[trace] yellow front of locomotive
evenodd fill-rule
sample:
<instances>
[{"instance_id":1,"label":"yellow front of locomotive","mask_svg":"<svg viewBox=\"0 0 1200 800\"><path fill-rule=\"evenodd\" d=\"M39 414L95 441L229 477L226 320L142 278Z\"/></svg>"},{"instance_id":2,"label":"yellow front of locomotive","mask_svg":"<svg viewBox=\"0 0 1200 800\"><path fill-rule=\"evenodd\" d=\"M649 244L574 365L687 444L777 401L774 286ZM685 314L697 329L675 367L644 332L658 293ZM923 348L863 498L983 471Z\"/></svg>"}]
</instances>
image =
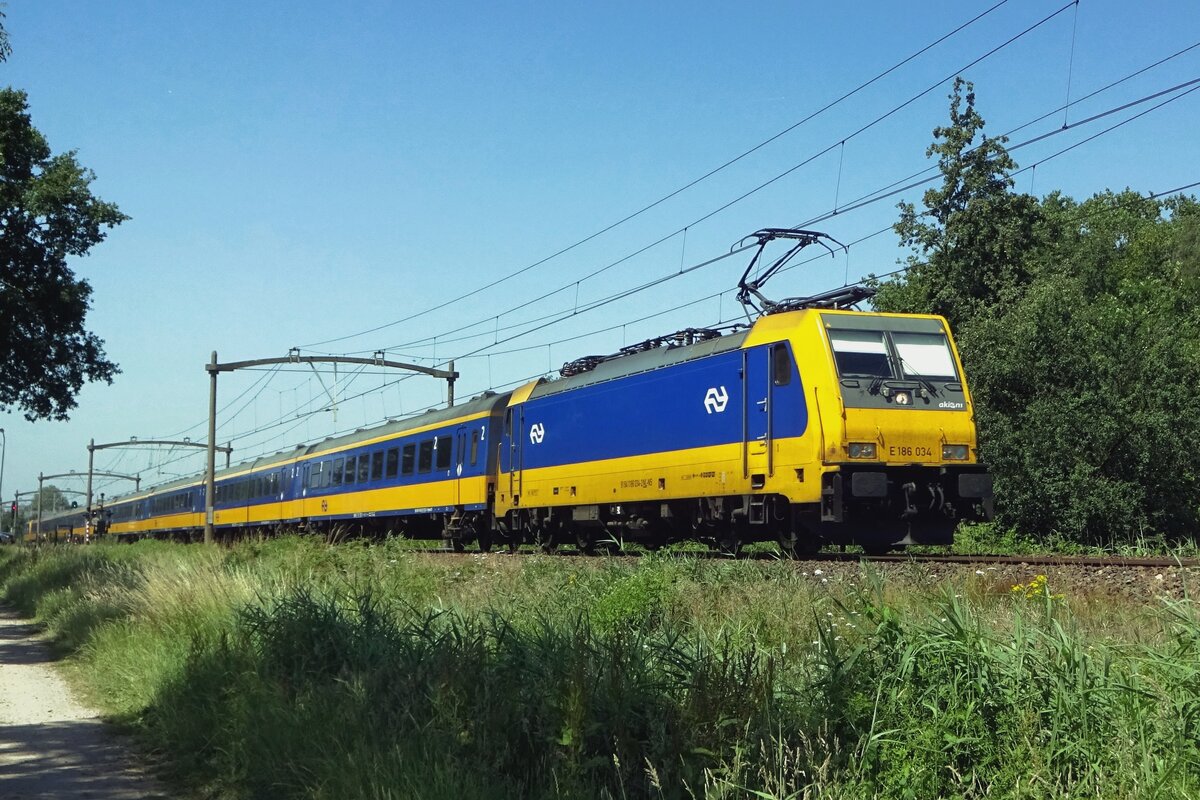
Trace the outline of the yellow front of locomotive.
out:
<instances>
[{"instance_id":1,"label":"yellow front of locomotive","mask_svg":"<svg viewBox=\"0 0 1200 800\"><path fill-rule=\"evenodd\" d=\"M978 456L974 408L958 354L945 319L937 316L887 314L826 310L811 315L816 328L807 331L814 349L825 353L825 374L813 386L820 427L821 495L820 522L825 538L882 548L911 543L949 543L960 520L991 518L992 480Z\"/></svg>"}]
</instances>

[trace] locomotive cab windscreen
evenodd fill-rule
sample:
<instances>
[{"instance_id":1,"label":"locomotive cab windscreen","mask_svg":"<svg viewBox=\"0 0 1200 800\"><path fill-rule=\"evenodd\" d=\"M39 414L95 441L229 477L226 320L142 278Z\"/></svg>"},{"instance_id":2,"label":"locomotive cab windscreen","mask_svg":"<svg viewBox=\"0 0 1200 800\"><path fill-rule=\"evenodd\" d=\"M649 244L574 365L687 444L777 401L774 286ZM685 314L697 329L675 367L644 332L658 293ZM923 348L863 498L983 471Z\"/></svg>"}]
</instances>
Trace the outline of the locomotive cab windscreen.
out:
<instances>
[{"instance_id":1,"label":"locomotive cab windscreen","mask_svg":"<svg viewBox=\"0 0 1200 800\"><path fill-rule=\"evenodd\" d=\"M959 364L942 322L938 319L908 317L827 315L825 326L844 402L848 408L904 408L948 410L965 410L967 406Z\"/></svg>"}]
</instances>

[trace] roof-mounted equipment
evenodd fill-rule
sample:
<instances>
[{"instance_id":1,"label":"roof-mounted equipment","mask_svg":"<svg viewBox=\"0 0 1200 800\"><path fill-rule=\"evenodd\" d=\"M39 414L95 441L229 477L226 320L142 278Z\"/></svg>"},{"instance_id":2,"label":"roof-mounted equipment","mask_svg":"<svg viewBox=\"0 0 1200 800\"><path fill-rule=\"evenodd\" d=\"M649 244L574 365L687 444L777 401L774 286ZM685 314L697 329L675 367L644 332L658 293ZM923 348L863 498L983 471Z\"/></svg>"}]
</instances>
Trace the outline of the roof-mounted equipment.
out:
<instances>
[{"instance_id":1,"label":"roof-mounted equipment","mask_svg":"<svg viewBox=\"0 0 1200 800\"><path fill-rule=\"evenodd\" d=\"M800 298L788 298L781 301L772 301L763 295L760 289L770 278L779 272L803 249L812 244L821 244L833 257L836 251L824 240L828 240L848 253L848 247L827 234L810 230L778 228L764 228L744 238L735 244L733 249L740 247L749 239L757 239L757 249L739 282L737 298L746 310L747 318L752 321L751 311L758 315L763 315L806 308L848 308L874 295L874 291L863 286L850 286L816 295ZM748 280L751 273L759 263L767 244L777 239L787 239L795 242L788 250L760 272L754 280Z\"/></svg>"},{"instance_id":2,"label":"roof-mounted equipment","mask_svg":"<svg viewBox=\"0 0 1200 800\"><path fill-rule=\"evenodd\" d=\"M715 328L688 328L667 335L656 337L622 348L616 353L605 355L590 355L579 358L564 364L560 371L560 376L569 377L592 371L601 364L608 361L663 347L671 349L690 345L722 336L722 330ZM742 325L730 326L735 329Z\"/></svg>"}]
</instances>

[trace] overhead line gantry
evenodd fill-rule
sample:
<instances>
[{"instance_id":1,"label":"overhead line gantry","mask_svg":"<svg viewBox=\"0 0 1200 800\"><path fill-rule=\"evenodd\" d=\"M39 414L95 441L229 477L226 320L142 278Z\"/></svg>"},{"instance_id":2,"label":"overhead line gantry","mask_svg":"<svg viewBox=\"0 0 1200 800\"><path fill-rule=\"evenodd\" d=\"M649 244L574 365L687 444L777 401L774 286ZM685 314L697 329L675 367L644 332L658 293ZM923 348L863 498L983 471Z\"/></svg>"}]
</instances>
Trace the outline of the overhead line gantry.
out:
<instances>
[{"instance_id":1,"label":"overhead line gantry","mask_svg":"<svg viewBox=\"0 0 1200 800\"><path fill-rule=\"evenodd\" d=\"M204 541L212 544L215 515L215 452L219 448L215 446L217 402L217 378L219 373L264 366L294 363L314 365L319 363L338 364L354 364L398 369L430 375L447 381L447 407L454 406L454 383L460 374L454 370L454 361L450 361L446 370L384 359L384 351L377 351L372 358L341 356L300 356L298 348L292 348L287 357L258 359L223 363L219 363L217 352L212 352L210 361L205 367L210 377L210 394L207 449L208 455L206 474Z\"/></svg>"}]
</instances>

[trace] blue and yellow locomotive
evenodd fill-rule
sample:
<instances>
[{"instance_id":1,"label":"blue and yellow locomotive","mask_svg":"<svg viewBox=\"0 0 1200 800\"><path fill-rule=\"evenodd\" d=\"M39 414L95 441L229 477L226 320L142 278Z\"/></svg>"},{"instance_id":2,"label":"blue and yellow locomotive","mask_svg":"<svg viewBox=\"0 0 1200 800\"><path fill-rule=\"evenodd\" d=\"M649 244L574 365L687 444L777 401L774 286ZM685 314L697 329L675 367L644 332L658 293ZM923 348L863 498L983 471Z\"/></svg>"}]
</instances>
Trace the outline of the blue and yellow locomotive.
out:
<instances>
[{"instance_id":1,"label":"blue and yellow locomotive","mask_svg":"<svg viewBox=\"0 0 1200 800\"><path fill-rule=\"evenodd\" d=\"M509 399L502 441L496 511L502 526L548 543L565 539L589 550L603 540L635 539L652 546L699 536L734 551L742 542L775 539L789 554L825 543L856 543L875 550L911 543L948 543L959 519L991 516L991 480L978 458L971 400L945 320L935 317L804 309L760 317L748 330L726 335L694 330L555 381L537 381L515 391Z\"/></svg>"}]
</instances>

